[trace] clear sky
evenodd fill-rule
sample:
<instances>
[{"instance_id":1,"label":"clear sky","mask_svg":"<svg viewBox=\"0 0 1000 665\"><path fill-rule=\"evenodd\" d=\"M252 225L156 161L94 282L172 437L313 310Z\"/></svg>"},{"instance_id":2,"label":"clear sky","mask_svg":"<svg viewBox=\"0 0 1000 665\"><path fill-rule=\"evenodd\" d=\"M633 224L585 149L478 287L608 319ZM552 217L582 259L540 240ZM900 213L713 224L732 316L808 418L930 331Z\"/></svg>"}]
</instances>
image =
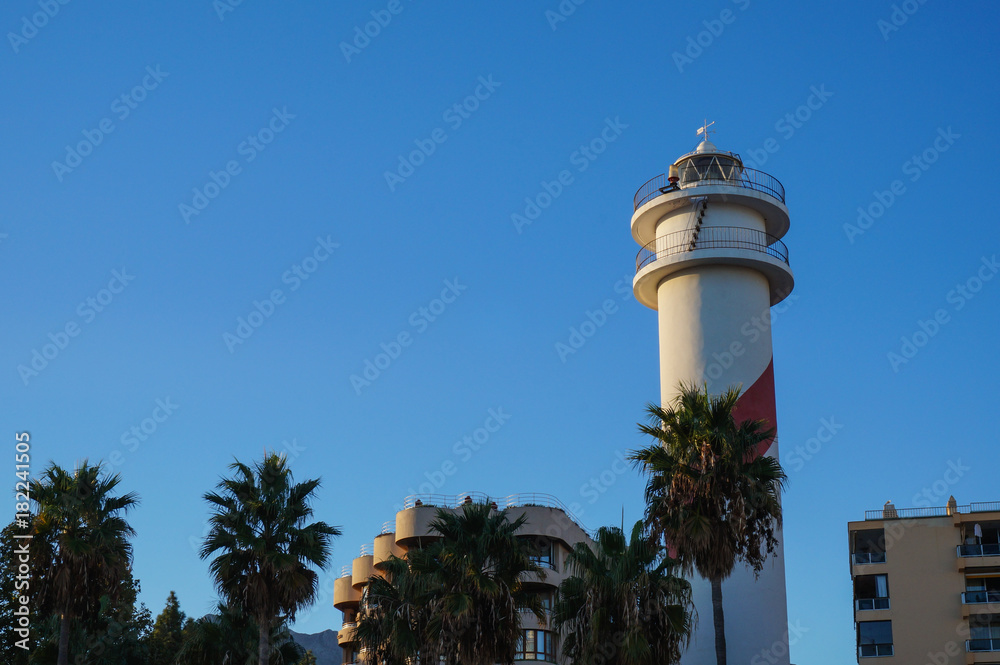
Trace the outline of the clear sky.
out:
<instances>
[{"instance_id":1,"label":"clear sky","mask_svg":"<svg viewBox=\"0 0 1000 665\"><path fill-rule=\"evenodd\" d=\"M645 443L634 427L658 392L656 316L629 295L636 250L628 226L636 189L696 145L695 130L705 118L716 121L714 141L783 182L793 222L786 238L797 288L773 326L780 442L791 483L784 500L789 619L803 634L792 647L793 663L852 662L854 651L846 524L891 498L898 506L996 500L998 271L996 26L1000 11L995 3L902 2L783 3L751 0L686 3L544 0L538 3L316 2L211 1L106 3L11 0L0 11L0 59L8 97L0 121L2 311L0 355L3 432L31 431L34 473L48 464L104 459L143 500L135 513L135 568L147 606L158 613L172 588L191 616L211 611L215 591L196 549L208 512L203 499L235 457L250 462L267 449L289 450L297 478L323 477L315 515L342 528L321 603L295 626L306 633L340 626L329 596L333 578L423 482L446 494L544 492L576 505L589 528L640 518L643 480L616 457ZM573 354L558 350L609 299L611 313ZM504 421L477 450L455 445L485 425L492 412Z\"/></svg>"}]
</instances>

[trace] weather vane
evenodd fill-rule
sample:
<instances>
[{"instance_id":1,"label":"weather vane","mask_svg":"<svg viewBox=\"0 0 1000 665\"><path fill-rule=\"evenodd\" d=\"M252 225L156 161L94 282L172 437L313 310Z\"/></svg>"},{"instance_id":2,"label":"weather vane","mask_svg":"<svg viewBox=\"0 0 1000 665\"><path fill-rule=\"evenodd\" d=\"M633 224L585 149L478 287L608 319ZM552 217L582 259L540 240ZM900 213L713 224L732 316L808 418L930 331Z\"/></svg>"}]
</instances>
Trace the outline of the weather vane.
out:
<instances>
[{"instance_id":1,"label":"weather vane","mask_svg":"<svg viewBox=\"0 0 1000 665\"><path fill-rule=\"evenodd\" d=\"M704 135L704 140L708 141L709 137L709 133L715 133L715 130L709 130L710 127L715 124L715 120L709 123L706 118L702 127L698 128L696 135L699 136Z\"/></svg>"}]
</instances>

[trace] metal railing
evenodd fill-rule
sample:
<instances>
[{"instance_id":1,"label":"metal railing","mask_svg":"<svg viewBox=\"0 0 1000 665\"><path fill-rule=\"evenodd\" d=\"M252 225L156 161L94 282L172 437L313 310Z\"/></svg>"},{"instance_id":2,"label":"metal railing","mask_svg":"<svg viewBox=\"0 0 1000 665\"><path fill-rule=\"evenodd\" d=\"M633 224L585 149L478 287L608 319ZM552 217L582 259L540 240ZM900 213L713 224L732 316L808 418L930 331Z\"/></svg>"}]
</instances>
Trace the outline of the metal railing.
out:
<instances>
[{"instance_id":1,"label":"metal railing","mask_svg":"<svg viewBox=\"0 0 1000 665\"><path fill-rule=\"evenodd\" d=\"M976 590L978 591L967 591L962 593L962 604L1000 603L1000 591Z\"/></svg>"},{"instance_id":2,"label":"metal railing","mask_svg":"<svg viewBox=\"0 0 1000 665\"><path fill-rule=\"evenodd\" d=\"M890 609L890 603L889 598L864 598L862 599L856 599L855 604L856 610L861 611L883 610Z\"/></svg>"},{"instance_id":3,"label":"metal railing","mask_svg":"<svg viewBox=\"0 0 1000 665\"><path fill-rule=\"evenodd\" d=\"M893 656L893 644L867 644L865 645L859 645L858 650L859 657L872 657Z\"/></svg>"},{"instance_id":4,"label":"metal railing","mask_svg":"<svg viewBox=\"0 0 1000 665\"><path fill-rule=\"evenodd\" d=\"M373 545L369 543L365 543L360 546L359 551L359 556L363 557L366 556L373 555Z\"/></svg>"},{"instance_id":5,"label":"metal railing","mask_svg":"<svg viewBox=\"0 0 1000 665\"><path fill-rule=\"evenodd\" d=\"M973 557L996 556L1000 556L1000 543L995 543L991 544L967 544L959 545L957 549L957 553L959 557Z\"/></svg>"},{"instance_id":6,"label":"metal railing","mask_svg":"<svg viewBox=\"0 0 1000 665\"><path fill-rule=\"evenodd\" d=\"M785 263L789 264L788 251L783 242L771 235L759 230L743 227L721 226L705 226L699 230L687 229L668 233L648 243L639 250L636 259L636 268L637 272L647 264L668 256L705 249L742 249L764 253Z\"/></svg>"},{"instance_id":7,"label":"metal railing","mask_svg":"<svg viewBox=\"0 0 1000 665\"><path fill-rule=\"evenodd\" d=\"M864 565L867 564L877 564L886 562L886 556L885 552L857 552L852 554L852 563Z\"/></svg>"},{"instance_id":8,"label":"metal railing","mask_svg":"<svg viewBox=\"0 0 1000 665\"><path fill-rule=\"evenodd\" d=\"M352 564L348 564L341 567L340 572L340 577L347 577L352 576Z\"/></svg>"},{"instance_id":9,"label":"metal railing","mask_svg":"<svg viewBox=\"0 0 1000 665\"><path fill-rule=\"evenodd\" d=\"M967 652L989 652L1000 651L1000 638L984 638L980 639L971 639L966 641L966 646Z\"/></svg>"},{"instance_id":10,"label":"metal railing","mask_svg":"<svg viewBox=\"0 0 1000 665\"><path fill-rule=\"evenodd\" d=\"M934 517L943 517L952 514L964 514L984 512L1000 512L1000 502L975 502L965 505L955 505L950 514L947 506L897 509L891 507L865 511L865 521Z\"/></svg>"},{"instance_id":11,"label":"metal railing","mask_svg":"<svg viewBox=\"0 0 1000 665\"><path fill-rule=\"evenodd\" d=\"M383 523L379 535L391 534L395 532L395 520L391 520Z\"/></svg>"},{"instance_id":12,"label":"metal railing","mask_svg":"<svg viewBox=\"0 0 1000 665\"><path fill-rule=\"evenodd\" d=\"M587 533L591 533L563 502L551 495L539 493L523 493L510 495L502 497L492 497L482 492L469 492L455 495L421 494L410 495L405 497L403 505L404 510L420 506L427 507L455 509L467 503L477 503L496 504L497 509L501 509L521 507L541 507L554 508L562 511L574 523Z\"/></svg>"},{"instance_id":13,"label":"metal railing","mask_svg":"<svg viewBox=\"0 0 1000 665\"><path fill-rule=\"evenodd\" d=\"M341 627L341 631L342 630L346 628L356 628L357 624L356 622L343 622Z\"/></svg>"},{"instance_id":14,"label":"metal railing","mask_svg":"<svg viewBox=\"0 0 1000 665\"><path fill-rule=\"evenodd\" d=\"M776 178L766 173L742 166L730 177L705 177L680 181L678 190L682 190L705 185L724 185L748 189L770 195L781 202L785 203L785 192L782 184ZM666 174L660 174L643 184L637 191L634 197L634 210L656 197L672 191L676 191L668 181Z\"/></svg>"}]
</instances>

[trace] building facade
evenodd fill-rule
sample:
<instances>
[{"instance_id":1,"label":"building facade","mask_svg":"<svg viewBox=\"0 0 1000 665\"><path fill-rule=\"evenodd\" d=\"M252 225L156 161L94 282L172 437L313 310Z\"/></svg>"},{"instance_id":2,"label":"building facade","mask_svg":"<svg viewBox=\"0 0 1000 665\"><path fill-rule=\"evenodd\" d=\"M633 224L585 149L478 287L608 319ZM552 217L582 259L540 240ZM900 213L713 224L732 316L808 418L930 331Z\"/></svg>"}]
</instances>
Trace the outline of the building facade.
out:
<instances>
[{"instance_id":1,"label":"building facade","mask_svg":"<svg viewBox=\"0 0 1000 665\"><path fill-rule=\"evenodd\" d=\"M848 528L858 663L878 661L911 665L1000 665L1000 502L958 505L953 496L945 507L898 509L888 501L882 509L867 512L863 521L849 522Z\"/></svg>"},{"instance_id":2,"label":"building facade","mask_svg":"<svg viewBox=\"0 0 1000 665\"><path fill-rule=\"evenodd\" d=\"M593 543L586 530L557 498L541 494L522 494L498 498L476 493L455 496L417 495L407 497L395 520L385 523L371 545L365 544L350 566L344 566L334 586L334 607L343 612L343 623L338 635L338 641L343 651L345 665L366 662L354 638L354 632L364 590L370 577L380 573L382 564L392 556L403 557L411 548L417 548L437 538L429 525L435 518L438 509L458 510L465 502L491 503L499 509L506 509L512 521L523 515L528 519L518 532L518 536L530 539L534 560L545 572L544 578L533 574L526 584L541 597L543 607L550 612L556 600L556 589L568 575L566 558L578 542ZM562 656L559 636L548 626L539 625L537 617L532 612L523 612L522 617L522 635L516 660L542 661L561 664L567 662Z\"/></svg>"}]
</instances>

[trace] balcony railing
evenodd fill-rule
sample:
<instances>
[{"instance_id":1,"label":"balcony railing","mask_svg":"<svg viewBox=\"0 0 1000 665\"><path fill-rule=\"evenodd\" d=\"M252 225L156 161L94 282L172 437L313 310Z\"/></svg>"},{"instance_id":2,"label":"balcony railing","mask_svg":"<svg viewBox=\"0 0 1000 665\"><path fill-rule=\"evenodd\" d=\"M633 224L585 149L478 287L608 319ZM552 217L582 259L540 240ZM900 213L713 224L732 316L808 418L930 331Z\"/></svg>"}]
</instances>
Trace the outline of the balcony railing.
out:
<instances>
[{"instance_id":1,"label":"balcony railing","mask_svg":"<svg viewBox=\"0 0 1000 665\"><path fill-rule=\"evenodd\" d=\"M365 543L360 546L359 552L359 556L363 557L373 554L373 545L369 543Z\"/></svg>"},{"instance_id":2,"label":"balcony railing","mask_svg":"<svg viewBox=\"0 0 1000 665\"><path fill-rule=\"evenodd\" d=\"M572 512L557 498L551 495L538 493L525 493L510 495L503 497L492 497L479 491L454 495L420 494L407 496L404 500L403 509L410 509L418 506L453 509L458 508L467 503L479 503L496 504L497 509L538 506L559 509L587 534L591 533Z\"/></svg>"},{"instance_id":3,"label":"balcony railing","mask_svg":"<svg viewBox=\"0 0 1000 665\"><path fill-rule=\"evenodd\" d=\"M391 520L383 523L380 531L380 535L391 534L395 532L395 520Z\"/></svg>"},{"instance_id":4,"label":"balcony railing","mask_svg":"<svg viewBox=\"0 0 1000 665\"><path fill-rule=\"evenodd\" d=\"M991 652L1000 651L1000 638L984 638L982 639L971 639L966 641L967 652Z\"/></svg>"},{"instance_id":5,"label":"balcony railing","mask_svg":"<svg viewBox=\"0 0 1000 665\"><path fill-rule=\"evenodd\" d=\"M782 184L774 177L766 173L749 168L743 167L736 170L731 177L704 177L697 179L689 179L679 183L679 189L683 190L704 185L725 185L747 189L767 194L784 203L785 199L785 193ZM668 181L666 174L660 174L645 183L639 188L634 197L634 210L656 197L676 190L672 186Z\"/></svg>"},{"instance_id":6,"label":"balcony railing","mask_svg":"<svg viewBox=\"0 0 1000 665\"><path fill-rule=\"evenodd\" d=\"M973 557L996 556L1000 556L1000 543L993 543L991 544L965 544L957 546L958 557Z\"/></svg>"},{"instance_id":7,"label":"balcony railing","mask_svg":"<svg viewBox=\"0 0 1000 665\"><path fill-rule=\"evenodd\" d=\"M348 577L352 575L352 564L348 564L341 567L339 577Z\"/></svg>"},{"instance_id":8,"label":"balcony railing","mask_svg":"<svg viewBox=\"0 0 1000 665\"><path fill-rule=\"evenodd\" d=\"M789 263L787 247L776 237L759 230L742 227L718 226L705 226L698 231L692 230L681 230L666 234L648 243L640 249L636 259L636 270L638 271L647 264L668 256L704 249L741 249L764 253L785 263Z\"/></svg>"},{"instance_id":9,"label":"balcony railing","mask_svg":"<svg viewBox=\"0 0 1000 665\"><path fill-rule=\"evenodd\" d=\"M856 599L855 604L856 610L860 611L883 610L890 609L890 603L889 598L863 598L861 599Z\"/></svg>"},{"instance_id":10,"label":"balcony railing","mask_svg":"<svg viewBox=\"0 0 1000 665\"><path fill-rule=\"evenodd\" d=\"M937 517L943 517L952 514L965 514L985 512L1000 512L1000 502L974 502L964 505L956 505L950 514L947 506L910 508L897 509L892 507L865 511L865 521L880 520Z\"/></svg>"},{"instance_id":11,"label":"balcony railing","mask_svg":"<svg viewBox=\"0 0 1000 665\"><path fill-rule=\"evenodd\" d=\"M865 645L859 645L858 649L859 657L874 657L893 656L893 644L867 644Z\"/></svg>"},{"instance_id":12,"label":"balcony railing","mask_svg":"<svg viewBox=\"0 0 1000 665\"><path fill-rule=\"evenodd\" d=\"M857 564L877 564L886 562L886 556L885 552L857 552L852 554L852 563Z\"/></svg>"},{"instance_id":13,"label":"balcony railing","mask_svg":"<svg viewBox=\"0 0 1000 665\"><path fill-rule=\"evenodd\" d=\"M976 590L978 591L967 591L962 593L962 604L1000 603L1000 591Z\"/></svg>"}]
</instances>

